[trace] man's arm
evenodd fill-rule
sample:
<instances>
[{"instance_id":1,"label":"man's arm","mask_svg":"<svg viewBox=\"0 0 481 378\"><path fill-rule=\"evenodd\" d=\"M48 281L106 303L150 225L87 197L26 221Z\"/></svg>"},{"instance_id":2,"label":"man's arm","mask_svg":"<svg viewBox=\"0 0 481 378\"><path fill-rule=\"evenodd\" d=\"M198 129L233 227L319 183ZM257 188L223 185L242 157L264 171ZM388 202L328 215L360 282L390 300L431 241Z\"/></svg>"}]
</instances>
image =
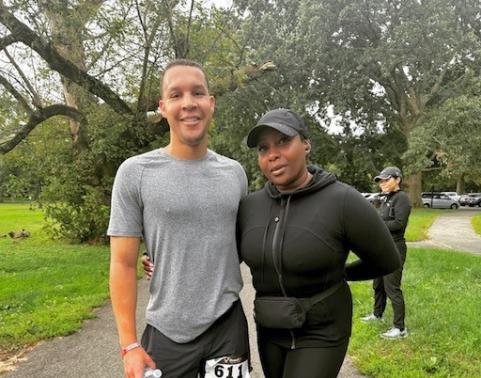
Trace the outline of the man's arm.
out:
<instances>
[{"instance_id":1,"label":"man's arm","mask_svg":"<svg viewBox=\"0 0 481 378\"><path fill-rule=\"evenodd\" d=\"M111 252L110 275L110 294L119 337L120 346L123 348L134 343L138 342L136 328L137 278L137 261L140 243L140 239L136 237L110 237ZM125 374L129 378L142 378L145 365L155 368L154 362L142 348L137 347L126 353L123 358Z\"/></svg>"}]
</instances>

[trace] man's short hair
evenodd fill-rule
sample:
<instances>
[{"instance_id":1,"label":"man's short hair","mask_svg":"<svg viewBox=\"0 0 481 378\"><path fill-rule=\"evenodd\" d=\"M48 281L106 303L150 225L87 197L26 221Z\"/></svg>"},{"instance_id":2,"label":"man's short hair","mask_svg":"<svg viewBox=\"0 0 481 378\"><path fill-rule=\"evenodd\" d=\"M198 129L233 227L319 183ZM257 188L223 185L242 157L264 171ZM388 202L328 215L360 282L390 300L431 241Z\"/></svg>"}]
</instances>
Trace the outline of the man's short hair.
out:
<instances>
[{"instance_id":1,"label":"man's short hair","mask_svg":"<svg viewBox=\"0 0 481 378\"><path fill-rule=\"evenodd\" d=\"M164 69L161 78L160 82L160 86L161 96L163 92L163 82L166 72L170 69L174 67L181 66L187 66L197 68L201 70L203 74L207 87L208 90L209 88L209 83L208 78L203 66L199 63L195 61L187 59L175 59L167 64Z\"/></svg>"}]
</instances>

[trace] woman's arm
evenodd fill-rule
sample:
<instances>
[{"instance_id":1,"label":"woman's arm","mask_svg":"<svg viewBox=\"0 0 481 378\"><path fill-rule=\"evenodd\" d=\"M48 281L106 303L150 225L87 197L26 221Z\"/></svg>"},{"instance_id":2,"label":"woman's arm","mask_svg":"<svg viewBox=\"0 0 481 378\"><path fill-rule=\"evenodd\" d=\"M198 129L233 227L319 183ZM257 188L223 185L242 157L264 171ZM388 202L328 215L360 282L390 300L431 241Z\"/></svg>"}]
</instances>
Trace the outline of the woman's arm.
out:
<instances>
[{"instance_id":1,"label":"woman's arm","mask_svg":"<svg viewBox=\"0 0 481 378\"><path fill-rule=\"evenodd\" d=\"M354 189L350 188L346 193L344 203L343 215L344 223L344 237L351 251L360 258L352 263L346 265L345 270L346 279L355 281L358 280L366 280L387 274L395 270L401 266L400 257L394 242L388 229L372 205L367 201Z\"/></svg>"}]
</instances>

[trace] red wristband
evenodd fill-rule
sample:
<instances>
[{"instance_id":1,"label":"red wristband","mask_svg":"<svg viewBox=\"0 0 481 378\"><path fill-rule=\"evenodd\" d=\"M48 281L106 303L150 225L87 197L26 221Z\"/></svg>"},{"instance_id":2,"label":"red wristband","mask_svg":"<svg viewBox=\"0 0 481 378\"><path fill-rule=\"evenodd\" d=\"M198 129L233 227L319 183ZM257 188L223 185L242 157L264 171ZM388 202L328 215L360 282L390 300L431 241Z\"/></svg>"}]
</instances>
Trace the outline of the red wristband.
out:
<instances>
[{"instance_id":1,"label":"red wristband","mask_svg":"<svg viewBox=\"0 0 481 378\"><path fill-rule=\"evenodd\" d=\"M121 356L123 357L130 351L136 348L138 348L142 346L137 342L130 344L125 347L121 348Z\"/></svg>"}]
</instances>

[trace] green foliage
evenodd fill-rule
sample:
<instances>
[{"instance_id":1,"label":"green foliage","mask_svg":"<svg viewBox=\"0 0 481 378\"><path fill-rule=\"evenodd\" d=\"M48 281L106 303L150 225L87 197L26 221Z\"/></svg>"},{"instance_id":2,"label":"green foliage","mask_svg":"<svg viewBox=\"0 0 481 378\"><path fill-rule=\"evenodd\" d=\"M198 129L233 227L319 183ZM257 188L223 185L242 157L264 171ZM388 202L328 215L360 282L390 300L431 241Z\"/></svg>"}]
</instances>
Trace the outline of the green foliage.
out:
<instances>
[{"instance_id":1,"label":"green foliage","mask_svg":"<svg viewBox=\"0 0 481 378\"><path fill-rule=\"evenodd\" d=\"M89 149L73 155L69 161L57 166L57 171L55 176L49 178L47 183L43 188L40 200L49 221L50 234L56 238L64 238L79 242L103 242L107 240L106 231L108 223L110 204L110 196L114 175L120 163L128 157L143 151L136 142L141 138L145 140L148 130L140 128L136 132L135 139L125 139L129 134L129 124L106 107L100 107L92 111L89 120L91 126L89 130L90 142ZM143 147L145 151L153 147L149 144ZM152 138L153 144L157 140Z\"/></svg>"},{"instance_id":2,"label":"green foliage","mask_svg":"<svg viewBox=\"0 0 481 378\"><path fill-rule=\"evenodd\" d=\"M0 155L0 191L5 199L14 200L29 199L38 200L44 187L50 179L58 177L59 169L70 161L71 148L70 137L67 129L65 120L58 118L44 123L43 125L32 132L31 138L24 140L16 149L5 155Z\"/></svg>"},{"instance_id":3,"label":"green foliage","mask_svg":"<svg viewBox=\"0 0 481 378\"><path fill-rule=\"evenodd\" d=\"M105 242L109 214L110 194L114 176L117 168L123 160L132 155L144 151L139 147L138 138L146 139L150 131L144 127L137 130L135 138L127 138L130 131L128 123L105 106L91 108L89 118L89 148L79 152L73 151L66 120L58 118L53 119L34 130L22 144L8 154L0 157L2 175L3 179L0 183L4 197L9 199L28 198L38 201L45 211L45 215L48 219L49 234L56 238L65 238L73 241L88 242ZM149 143L143 150L152 149ZM152 143L158 142L156 138L151 138Z\"/></svg>"},{"instance_id":4,"label":"green foliage","mask_svg":"<svg viewBox=\"0 0 481 378\"><path fill-rule=\"evenodd\" d=\"M451 180L463 175L466 180L481 184L479 180L481 169L478 163L481 152L481 96L461 95L447 100L440 106L430 112L423 121L423 126L413 130L409 149L405 155L411 166L415 166L421 170L434 170L438 181L445 180Z\"/></svg>"},{"instance_id":5,"label":"green foliage","mask_svg":"<svg viewBox=\"0 0 481 378\"><path fill-rule=\"evenodd\" d=\"M470 102L479 95L479 34L477 26L476 3L438 0L430 2L340 1L284 1L236 0L230 9L205 8L195 1L192 16L183 2L140 2L135 10L130 0L116 0L81 8L73 1L51 3L12 1L12 11L50 42L77 48L65 52L75 64L83 65L123 97L135 114L132 118L120 116L79 87L71 88L88 123L82 126L82 144L71 146L65 121L50 120L59 134L36 131L15 151L0 159L0 195L12 198L27 197L38 198L49 218L54 235L82 241L103 241L105 233L111 185L117 168L124 158L167 144L166 124L153 126L145 121L144 111L156 109L159 95L158 80L163 65L174 57L187 57L203 63L209 76L212 91L217 97L215 121L210 131L211 148L240 162L246 168L251 190L261 187L265 181L256 165L256 154L244 147L243 139L259 117L268 110L286 106L300 113L310 127L313 147L310 158L311 162L335 173L340 179L362 191L374 191L372 177L388 164L398 165L407 173L423 170L435 161L433 175L428 174L425 185L450 181L459 173L461 164L473 166L471 157L461 161L460 145L470 146L468 156L476 156L478 143L450 143L466 120L456 116L462 113L471 120L478 119L474 101L469 111L463 110L461 104L449 103L447 99L460 99L463 93ZM435 131L431 125L449 124L449 153L425 138ZM1 109L16 109L9 122L17 124L25 115L12 96L0 96ZM44 61L40 66L45 103L49 103L53 73ZM273 60L277 70L260 75L258 69L262 63ZM7 112L1 111L0 116L2 136L8 134ZM479 174L474 170L465 173L468 180L476 181ZM336 135L330 133L332 126L340 126L341 132ZM42 138L48 148L41 150L37 140ZM45 24L54 29L47 32L39 26ZM434 118L438 112L451 118ZM479 134L476 128L473 121L473 134Z\"/></svg>"},{"instance_id":6,"label":"green foliage","mask_svg":"<svg viewBox=\"0 0 481 378\"><path fill-rule=\"evenodd\" d=\"M359 317L371 312L373 298L371 282L350 283L353 292L354 306L353 335L350 343L349 352L362 374L375 377L401 377L405 378L424 377L481 377L481 352L479 348L481 333L477 322L481 295L481 270L478 257L460 252L432 249L409 249L403 277L403 291L405 296L407 313L406 325L410 334L406 339L391 341L380 338L379 334L391 326L392 312L389 304L384 316L385 321L374 324L367 324L360 321Z\"/></svg>"}]
</instances>

